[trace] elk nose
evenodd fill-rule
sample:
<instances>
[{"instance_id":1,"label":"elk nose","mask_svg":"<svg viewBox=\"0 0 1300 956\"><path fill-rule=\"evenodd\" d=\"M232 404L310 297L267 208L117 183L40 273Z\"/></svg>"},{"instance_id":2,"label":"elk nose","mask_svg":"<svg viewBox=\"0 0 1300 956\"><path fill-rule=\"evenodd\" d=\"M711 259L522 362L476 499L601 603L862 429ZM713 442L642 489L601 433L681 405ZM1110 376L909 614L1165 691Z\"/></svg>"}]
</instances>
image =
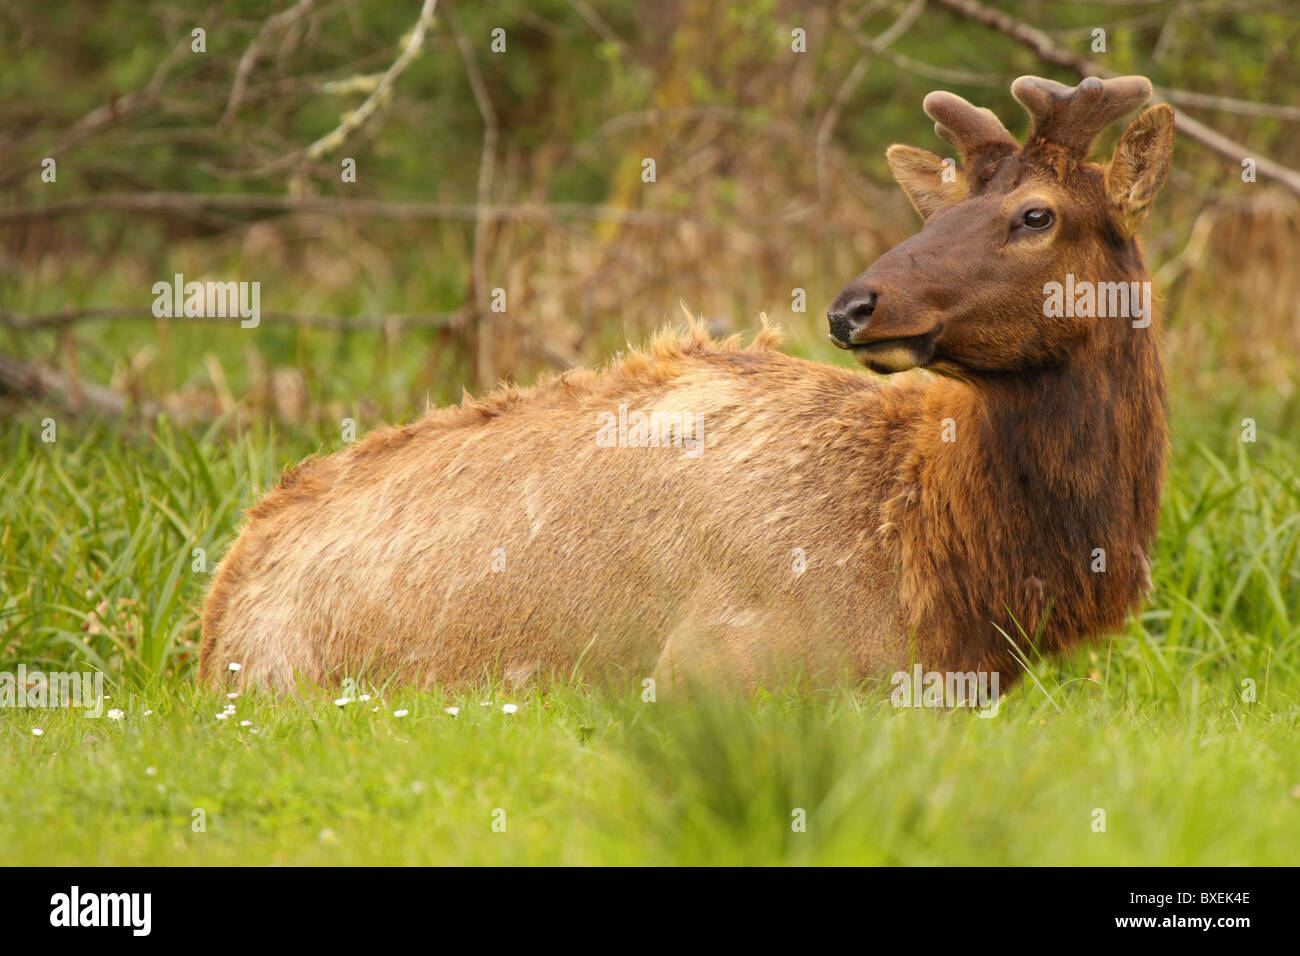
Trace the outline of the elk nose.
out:
<instances>
[{"instance_id":1,"label":"elk nose","mask_svg":"<svg viewBox=\"0 0 1300 956\"><path fill-rule=\"evenodd\" d=\"M854 332L864 329L869 325L879 300L879 293L873 289L850 297L842 304L838 298L828 315L831 341L841 348L848 348L853 344L852 337Z\"/></svg>"}]
</instances>

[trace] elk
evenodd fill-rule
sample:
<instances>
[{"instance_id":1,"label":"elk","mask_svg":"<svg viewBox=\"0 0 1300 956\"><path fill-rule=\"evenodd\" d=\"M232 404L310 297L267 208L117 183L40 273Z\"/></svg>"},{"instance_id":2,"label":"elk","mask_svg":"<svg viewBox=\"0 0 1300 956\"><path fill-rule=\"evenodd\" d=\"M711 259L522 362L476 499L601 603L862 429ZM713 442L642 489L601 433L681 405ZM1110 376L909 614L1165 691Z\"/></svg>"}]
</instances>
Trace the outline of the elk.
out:
<instances>
[{"instance_id":1,"label":"elk","mask_svg":"<svg viewBox=\"0 0 1300 956\"><path fill-rule=\"evenodd\" d=\"M948 92L931 93L922 106L961 159L960 167L924 149L894 144L887 162L925 225L842 289L828 312L831 339L868 369L898 378L875 376L784 355L766 318L752 345L713 340L696 321L596 370L571 370L527 390L506 386L291 468L257 505L217 572L203 611L200 680L283 690L362 674L426 686L537 678L717 680L756 686L793 672L818 679L865 679L919 663L934 671L989 671L1014 681L1019 650L1055 651L1120 626L1146 589L1164 471L1166 398L1158 324L1101 309L1050 306L1047 289L1134 288L1150 279L1135 234L1168 172L1173 140L1173 111L1158 104L1131 122L1106 166L1087 161L1094 138L1112 121L1144 104L1152 89L1145 77L1086 78L1076 87L1024 76L1010 88L1031 119L1023 147L991 112Z\"/></svg>"}]
</instances>

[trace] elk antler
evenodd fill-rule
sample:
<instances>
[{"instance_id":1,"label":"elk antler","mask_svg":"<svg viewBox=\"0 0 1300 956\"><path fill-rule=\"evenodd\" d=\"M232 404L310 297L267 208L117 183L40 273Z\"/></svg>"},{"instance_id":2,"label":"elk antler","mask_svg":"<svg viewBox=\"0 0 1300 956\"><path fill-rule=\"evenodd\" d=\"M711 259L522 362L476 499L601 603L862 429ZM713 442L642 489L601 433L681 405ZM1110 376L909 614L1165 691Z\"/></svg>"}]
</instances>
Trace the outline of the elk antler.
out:
<instances>
[{"instance_id":1,"label":"elk antler","mask_svg":"<svg viewBox=\"0 0 1300 956\"><path fill-rule=\"evenodd\" d=\"M1085 77L1075 88L1051 80L1032 76L1020 76L1011 86L1012 95L1027 111L1031 120L1026 149L1047 142L1063 148L1077 159L1086 159L1093 141L1103 128L1119 117L1145 103L1152 93L1152 84L1143 76L1126 76L1103 80L1094 76Z\"/></svg>"},{"instance_id":2,"label":"elk antler","mask_svg":"<svg viewBox=\"0 0 1300 956\"><path fill-rule=\"evenodd\" d=\"M934 120L936 133L958 149L964 165L969 166L986 159L996 159L1017 151L1019 144L992 111L986 108L978 108L960 96L946 91L935 91L927 95L923 102L923 109L930 118Z\"/></svg>"}]
</instances>

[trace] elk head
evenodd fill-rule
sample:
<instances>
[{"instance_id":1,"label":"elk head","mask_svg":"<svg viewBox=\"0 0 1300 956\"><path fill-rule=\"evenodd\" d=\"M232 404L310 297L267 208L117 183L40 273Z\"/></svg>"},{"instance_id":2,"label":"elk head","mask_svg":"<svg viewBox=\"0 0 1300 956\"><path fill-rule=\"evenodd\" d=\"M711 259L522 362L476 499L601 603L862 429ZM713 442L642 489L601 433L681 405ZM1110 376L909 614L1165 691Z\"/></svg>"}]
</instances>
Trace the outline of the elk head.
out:
<instances>
[{"instance_id":1,"label":"elk head","mask_svg":"<svg viewBox=\"0 0 1300 956\"><path fill-rule=\"evenodd\" d=\"M1143 112L1123 134L1107 166L1087 162L1092 143L1104 126L1148 100L1152 86L1145 77L1087 78L1074 88L1036 77L1020 77L1010 91L1030 115L1030 128L1023 148L992 113L948 92L929 93L923 105L938 134L957 148L962 167L927 150L906 145L891 145L886 155L895 178L925 221L922 231L886 253L838 294L828 314L832 341L873 371L890 373L920 366L966 380L1059 365L1090 339L1119 334L1120 324L1085 316L1049 316L1044 306L1046 284L1065 281L1066 275L1098 283L1136 280L1147 276L1134 237L1168 171L1173 141L1173 112L1162 104Z\"/></svg>"}]
</instances>

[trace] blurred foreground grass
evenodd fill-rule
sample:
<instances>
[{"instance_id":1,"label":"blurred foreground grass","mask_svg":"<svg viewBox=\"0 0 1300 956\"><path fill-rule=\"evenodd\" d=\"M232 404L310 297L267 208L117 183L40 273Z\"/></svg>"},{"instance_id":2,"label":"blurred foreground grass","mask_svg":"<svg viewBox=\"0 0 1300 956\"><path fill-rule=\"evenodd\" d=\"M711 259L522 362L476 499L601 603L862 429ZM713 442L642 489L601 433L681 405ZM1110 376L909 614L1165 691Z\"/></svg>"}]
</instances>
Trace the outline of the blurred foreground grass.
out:
<instances>
[{"instance_id":1,"label":"blurred foreground grass","mask_svg":"<svg viewBox=\"0 0 1300 956\"><path fill-rule=\"evenodd\" d=\"M1029 684L1008 695L997 718L894 708L844 691L652 705L568 688L507 698L490 689L457 699L403 692L348 704L240 698L227 720L215 717L228 702L174 683L111 700L126 716L91 720L69 711L13 711L0 724L7 779L0 796L0 837L10 864L723 864L760 863L919 864L1294 864L1300 848L1300 757L1295 700L1275 686L1257 704L1241 704L1232 685L1190 679L1183 692L1126 703L1103 684L1052 686L1054 702ZM1094 831L1098 809L1105 812L1105 832Z\"/></svg>"}]
</instances>

